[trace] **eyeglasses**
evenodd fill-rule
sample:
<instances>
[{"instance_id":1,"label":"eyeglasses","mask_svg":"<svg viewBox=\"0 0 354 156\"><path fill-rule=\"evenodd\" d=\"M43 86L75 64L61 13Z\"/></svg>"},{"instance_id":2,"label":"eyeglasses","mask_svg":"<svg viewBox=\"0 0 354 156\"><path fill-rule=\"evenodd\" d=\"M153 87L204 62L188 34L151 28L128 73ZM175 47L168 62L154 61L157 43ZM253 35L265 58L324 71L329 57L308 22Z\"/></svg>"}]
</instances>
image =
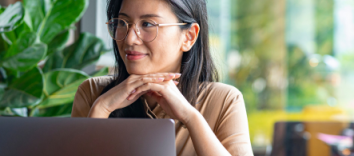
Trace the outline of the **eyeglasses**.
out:
<instances>
[{"instance_id":1,"label":"eyeglasses","mask_svg":"<svg viewBox=\"0 0 354 156\"><path fill-rule=\"evenodd\" d=\"M158 27L165 26L174 26L185 25L189 23L177 23L161 24L157 24L154 20L143 19L138 22L132 24L135 24L135 31L137 35L142 41L147 42L151 42L157 37L158 33ZM115 40L117 41L121 41L125 39L128 33L129 29L129 25L133 25L131 24L130 24L126 21L122 19L118 18L114 18L106 22L110 36Z\"/></svg>"}]
</instances>

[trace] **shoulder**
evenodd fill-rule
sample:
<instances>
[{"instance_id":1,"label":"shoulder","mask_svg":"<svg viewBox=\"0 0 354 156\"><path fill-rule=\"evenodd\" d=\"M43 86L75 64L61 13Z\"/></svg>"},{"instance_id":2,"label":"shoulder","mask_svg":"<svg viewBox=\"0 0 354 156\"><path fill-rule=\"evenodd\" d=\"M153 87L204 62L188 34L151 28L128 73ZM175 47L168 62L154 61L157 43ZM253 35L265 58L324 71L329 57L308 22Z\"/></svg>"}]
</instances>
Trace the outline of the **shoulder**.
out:
<instances>
[{"instance_id":1,"label":"shoulder","mask_svg":"<svg viewBox=\"0 0 354 156\"><path fill-rule=\"evenodd\" d=\"M99 88L105 87L109 84L114 80L113 76L101 76L99 77L94 77L87 79L82 83L81 82L80 88L90 88L94 87Z\"/></svg>"},{"instance_id":2,"label":"shoulder","mask_svg":"<svg viewBox=\"0 0 354 156\"><path fill-rule=\"evenodd\" d=\"M226 98L238 98L243 95L242 94L236 87L226 84L219 82L212 82L208 85L207 90L207 94L211 94L216 97L225 99Z\"/></svg>"},{"instance_id":3,"label":"shoulder","mask_svg":"<svg viewBox=\"0 0 354 156\"><path fill-rule=\"evenodd\" d=\"M198 100L200 105L199 107L204 107L207 109L212 109L221 111L231 105L238 103L243 103L243 98L242 94L236 87L226 84L218 82L210 82L204 90L200 95Z\"/></svg>"},{"instance_id":4,"label":"shoulder","mask_svg":"<svg viewBox=\"0 0 354 156\"><path fill-rule=\"evenodd\" d=\"M237 114L242 113L243 116L245 112L245 107L243 98L242 94L236 87L226 84L218 82L210 82L200 95L200 99L196 105L197 110L201 113L208 122L210 126L214 132L218 131L221 123L231 114L238 112ZM237 123L239 119L232 119L234 123Z\"/></svg>"},{"instance_id":5,"label":"shoulder","mask_svg":"<svg viewBox=\"0 0 354 156\"><path fill-rule=\"evenodd\" d=\"M111 83L114 79L114 77L112 76L101 76L99 77L93 77L86 80L82 83L80 85L78 89L78 91L84 92L84 94L93 98L94 98L98 97L104 88Z\"/></svg>"}]
</instances>

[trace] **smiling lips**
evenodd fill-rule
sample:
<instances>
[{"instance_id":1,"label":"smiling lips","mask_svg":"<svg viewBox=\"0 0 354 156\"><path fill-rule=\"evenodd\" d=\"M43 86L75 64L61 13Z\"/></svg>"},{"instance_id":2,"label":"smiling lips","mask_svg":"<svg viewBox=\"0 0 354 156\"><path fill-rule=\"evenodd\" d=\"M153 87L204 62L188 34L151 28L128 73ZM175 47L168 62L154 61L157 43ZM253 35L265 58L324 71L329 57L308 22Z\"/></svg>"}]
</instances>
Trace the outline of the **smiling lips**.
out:
<instances>
[{"instance_id":1,"label":"smiling lips","mask_svg":"<svg viewBox=\"0 0 354 156\"><path fill-rule=\"evenodd\" d=\"M126 58L129 60L138 60L143 58L147 56L147 54L142 53L134 51L126 51Z\"/></svg>"}]
</instances>

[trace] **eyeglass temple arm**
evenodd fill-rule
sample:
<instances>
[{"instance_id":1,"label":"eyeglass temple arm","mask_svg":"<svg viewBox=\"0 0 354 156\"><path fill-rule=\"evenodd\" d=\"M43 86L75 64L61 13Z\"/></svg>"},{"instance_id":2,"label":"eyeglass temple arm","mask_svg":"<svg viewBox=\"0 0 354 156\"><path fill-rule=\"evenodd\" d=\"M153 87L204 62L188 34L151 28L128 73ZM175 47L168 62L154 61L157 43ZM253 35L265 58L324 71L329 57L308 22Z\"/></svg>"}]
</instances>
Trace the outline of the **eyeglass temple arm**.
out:
<instances>
[{"instance_id":1,"label":"eyeglass temple arm","mask_svg":"<svg viewBox=\"0 0 354 156\"><path fill-rule=\"evenodd\" d=\"M159 26L170 26L181 25L185 25L189 23L170 23L168 24L156 24Z\"/></svg>"},{"instance_id":2,"label":"eyeglass temple arm","mask_svg":"<svg viewBox=\"0 0 354 156\"><path fill-rule=\"evenodd\" d=\"M170 26L181 25L185 25L189 23L171 23L169 24L156 24L159 26ZM104 23L107 24L109 24L109 22Z\"/></svg>"}]
</instances>

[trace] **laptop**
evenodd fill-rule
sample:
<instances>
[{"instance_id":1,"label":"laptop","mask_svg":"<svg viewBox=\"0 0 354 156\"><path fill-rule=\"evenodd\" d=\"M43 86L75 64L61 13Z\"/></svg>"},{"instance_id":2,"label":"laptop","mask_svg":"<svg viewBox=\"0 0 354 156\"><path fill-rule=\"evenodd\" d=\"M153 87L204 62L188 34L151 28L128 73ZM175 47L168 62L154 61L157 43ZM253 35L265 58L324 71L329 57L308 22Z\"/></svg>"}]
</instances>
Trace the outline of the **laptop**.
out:
<instances>
[{"instance_id":1,"label":"laptop","mask_svg":"<svg viewBox=\"0 0 354 156\"><path fill-rule=\"evenodd\" d=\"M7 156L35 156L94 156L96 155L101 156L111 156L115 155L124 156L176 156L175 141L175 134L174 121L171 119L103 119L81 118L31 118L9 117L0 117L0 155Z\"/></svg>"}]
</instances>

